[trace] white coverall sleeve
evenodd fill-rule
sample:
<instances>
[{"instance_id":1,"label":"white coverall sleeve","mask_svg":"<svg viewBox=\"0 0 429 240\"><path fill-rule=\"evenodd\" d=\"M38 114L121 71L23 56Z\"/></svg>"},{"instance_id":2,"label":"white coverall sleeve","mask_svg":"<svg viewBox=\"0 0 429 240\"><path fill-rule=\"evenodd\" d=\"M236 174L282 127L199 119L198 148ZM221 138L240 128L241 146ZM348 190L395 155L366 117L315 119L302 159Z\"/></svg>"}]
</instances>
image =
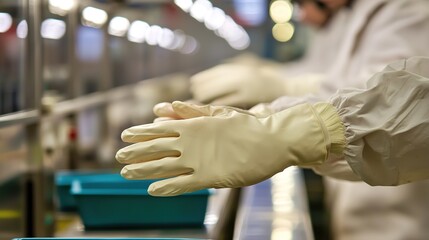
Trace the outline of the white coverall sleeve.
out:
<instances>
[{"instance_id":1,"label":"white coverall sleeve","mask_svg":"<svg viewBox=\"0 0 429 240\"><path fill-rule=\"evenodd\" d=\"M429 52L428 44L429 40L429 0L397 0L393 1L375 0L356 1L351 18L335 18L335 23L332 27L335 31L319 32L318 37L308 58L304 61L293 64L286 64L283 69L284 75L291 80L302 80L297 87L308 88L308 94L297 97L297 93L279 98L267 106L276 112L303 103L312 103L326 100L339 89L350 88L364 88L367 81L373 74L380 71L388 64L397 60L419 55L428 56ZM310 76L319 75L318 81L307 81ZM342 52L334 57L325 57L331 52ZM343 28L343 24L350 28L358 26L353 32ZM345 34L347 38L343 39L338 35ZM325 68L322 72L318 67ZM304 91L297 91L298 95ZM322 50L318 49L321 44ZM359 37L355 37L358 33ZM322 51L325 49L330 51Z\"/></svg>"},{"instance_id":2,"label":"white coverall sleeve","mask_svg":"<svg viewBox=\"0 0 429 240\"><path fill-rule=\"evenodd\" d=\"M361 90L347 90L339 92L330 99L331 104L336 107L341 118L346 128L346 145L343 158L337 158L338 164L346 160L355 174L361 179L371 185L398 185L429 178L429 58L414 57L390 65L370 79L367 85L367 89Z\"/></svg>"}]
</instances>

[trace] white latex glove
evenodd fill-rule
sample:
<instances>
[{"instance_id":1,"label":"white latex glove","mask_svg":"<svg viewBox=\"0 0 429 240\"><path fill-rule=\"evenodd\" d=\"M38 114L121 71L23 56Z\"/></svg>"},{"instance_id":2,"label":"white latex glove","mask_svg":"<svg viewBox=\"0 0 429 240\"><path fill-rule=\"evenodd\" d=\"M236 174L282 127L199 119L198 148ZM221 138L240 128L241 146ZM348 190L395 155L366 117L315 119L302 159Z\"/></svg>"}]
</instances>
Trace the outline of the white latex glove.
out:
<instances>
[{"instance_id":1,"label":"white latex glove","mask_svg":"<svg viewBox=\"0 0 429 240\"><path fill-rule=\"evenodd\" d=\"M223 64L194 75L191 79L191 91L195 100L204 103L210 103L216 105L227 105L241 107L250 107L262 102L268 102L273 100L285 93L285 87L279 69L271 65L261 66L257 66L249 64L239 64L231 63L229 64Z\"/></svg>"},{"instance_id":2,"label":"white latex glove","mask_svg":"<svg viewBox=\"0 0 429 240\"><path fill-rule=\"evenodd\" d=\"M153 108L153 113L158 117L154 119L154 122L157 122L171 120L177 120L184 119L176 113L173 108L171 103L167 102L157 103Z\"/></svg>"},{"instance_id":3,"label":"white latex glove","mask_svg":"<svg viewBox=\"0 0 429 240\"><path fill-rule=\"evenodd\" d=\"M253 106L259 103L270 102L283 95L301 95L317 91L321 80L323 76L310 74L294 77L286 80L282 68L279 64L265 64L261 62L261 65L254 64L232 63L220 65L197 74L191 77L191 91L195 100L199 102L217 105L224 105L248 108Z\"/></svg>"},{"instance_id":4,"label":"white latex glove","mask_svg":"<svg viewBox=\"0 0 429 240\"><path fill-rule=\"evenodd\" d=\"M128 179L146 179L169 178L151 184L148 191L151 195L162 196L171 196L207 188L241 187L257 183L266 179L292 165L309 166L320 164L326 159L330 151L342 151L345 139L343 126L334 108L328 104L320 104L313 106L306 104L300 105L264 118L258 118L246 111L225 107L199 106L190 103L174 102L172 106L175 112L179 115L193 118L175 121L166 121L133 127L123 131L122 140L133 144L118 151L116 157L119 162L129 164L122 169L121 174Z\"/></svg>"},{"instance_id":5,"label":"white latex glove","mask_svg":"<svg viewBox=\"0 0 429 240\"><path fill-rule=\"evenodd\" d=\"M270 104L265 103L261 103L257 105L256 105L250 109L249 108L249 112L257 116L262 117L266 117L275 113L276 111L270 107Z\"/></svg>"},{"instance_id":6,"label":"white latex glove","mask_svg":"<svg viewBox=\"0 0 429 240\"><path fill-rule=\"evenodd\" d=\"M171 120L177 120L196 117L205 116L210 116L211 113L203 110L206 110L206 108L197 108L201 111L194 112L193 114L185 113L180 111L176 112L172 104L168 102L157 103L153 108L153 112L158 117L153 121L156 122ZM266 117L274 113L268 106L267 104L259 104L254 107L248 111L248 113L258 117ZM222 108L225 106L211 106L211 109ZM245 110L236 110L238 111L245 112ZM236 108L229 107L231 110ZM192 104L198 105L202 105L194 103Z\"/></svg>"}]
</instances>

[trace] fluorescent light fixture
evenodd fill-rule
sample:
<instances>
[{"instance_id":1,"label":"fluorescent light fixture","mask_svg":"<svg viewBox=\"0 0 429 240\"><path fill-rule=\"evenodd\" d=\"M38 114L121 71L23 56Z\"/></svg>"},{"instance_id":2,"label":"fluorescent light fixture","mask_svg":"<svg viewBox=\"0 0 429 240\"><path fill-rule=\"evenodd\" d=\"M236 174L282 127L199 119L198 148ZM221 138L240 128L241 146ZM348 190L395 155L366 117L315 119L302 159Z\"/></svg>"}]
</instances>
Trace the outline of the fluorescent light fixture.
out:
<instances>
[{"instance_id":1,"label":"fluorescent light fixture","mask_svg":"<svg viewBox=\"0 0 429 240\"><path fill-rule=\"evenodd\" d=\"M6 32L11 28L13 21L11 15L8 13L0 13L0 33L2 33Z\"/></svg>"},{"instance_id":2,"label":"fluorescent light fixture","mask_svg":"<svg viewBox=\"0 0 429 240\"><path fill-rule=\"evenodd\" d=\"M149 45L154 46L158 46L165 49L176 51L178 51L184 54L190 54L195 52L198 48L198 41L194 38L185 34L182 30L172 30L167 28L163 28L157 25L149 25L148 23L138 20L133 22L132 22L130 27L128 31L128 40L134 42L139 43L143 43L145 42Z\"/></svg>"},{"instance_id":3,"label":"fluorescent light fixture","mask_svg":"<svg viewBox=\"0 0 429 240\"><path fill-rule=\"evenodd\" d=\"M188 36L187 36L184 44L180 50L181 53L186 54L190 54L194 53L197 49L198 47L198 43L195 38Z\"/></svg>"},{"instance_id":4,"label":"fluorescent light fixture","mask_svg":"<svg viewBox=\"0 0 429 240\"><path fill-rule=\"evenodd\" d=\"M49 0L49 12L63 16L64 16L73 9L75 5L76 5L75 0Z\"/></svg>"},{"instance_id":5,"label":"fluorescent light fixture","mask_svg":"<svg viewBox=\"0 0 429 240\"><path fill-rule=\"evenodd\" d=\"M158 37L158 45L161 47L168 49L173 49L171 48L174 42L174 38L175 36L172 30L171 30L167 28L163 28L161 33Z\"/></svg>"},{"instance_id":6,"label":"fluorescent light fixture","mask_svg":"<svg viewBox=\"0 0 429 240\"><path fill-rule=\"evenodd\" d=\"M107 13L104 10L92 7L87 7L82 11L83 23L86 25L92 27L101 27L107 21L108 17Z\"/></svg>"},{"instance_id":7,"label":"fluorescent light fixture","mask_svg":"<svg viewBox=\"0 0 429 240\"><path fill-rule=\"evenodd\" d=\"M126 18L118 16L117 16L113 18L112 18L109 24L108 31L108 33L114 36L118 36L120 37L125 36L130 26L130 21Z\"/></svg>"},{"instance_id":8,"label":"fluorescent light fixture","mask_svg":"<svg viewBox=\"0 0 429 240\"><path fill-rule=\"evenodd\" d=\"M200 22L203 22L206 15L210 14L213 8L213 6L211 2L207 0L198 0L196 1L195 1L190 10L190 15L195 19Z\"/></svg>"},{"instance_id":9,"label":"fluorescent light fixture","mask_svg":"<svg viewBox=\"0 0 429 240\"><path fill-rule=\"evenodd\" d=\"M229 45L233 48L237 50L243 50L249 47L250 45L250 38L246 32L241 32L238 38L233 40L228 41Z\"/></svg>"},{"instance_id":10,"label":"fluorescent light fixture","mask_svg":"<svg viewBox=\"0 0 429 240\"><path fill-rule=\"evenodd\" d=\"M290 40L293 36L295 31L294 27L291 23L287 22L285 23L279 24L275 24L272 30L273 37L278 41L281 42L286 42Z\"/></svg>"},{"instance_id":11,"label":"fluorescent light fixture","mask_svg":"<svg viewBox=\"0 0 429 240\"><path fill-rule=\"evenodd\" d=\"M178 50L182 48L185 43L186 39L186 37L182 30L176 30L172 33L174 33L174 40L171 46L171 49L174 50Z\"/></svg>"},{"instance_id":12,"label":"fluorescent light fixture","mask_svg":"<svg viewBox=\"0 0 429 240\"><path fill-rule=\"evenodd\" d=\"M147 23L143 21L138 20L131 23L128 33L127 37L129 41L138 43L142 43L145 41L145 37L146 33L150 27Z\"/></svg>"},{"instance_id":13,"label":"fluorescent light fixture","mask_svg":"<svg viewBox=\"0 0 429 240\"><path fill-rule=\"evenodd\" d=\"M175 0L174 3L184 11L187 12L189 12L193 4L193 1L191 0Z\"/></svg>"},{"instance_id":14,"label":"fluorescent light fixture","mask_svg":"<svg viewBox=\"0 0 429 240\"><path fill-rule=\"evenodd\" d=\"M213 4L208 0L197 0L193 3L192 0L175 0L175 4L184 11L189 13L196 20L205 24L206 28L213 31L216 35L225 39L233 48L241 50L247 48L250 44L250 38L244 28L240 26L229 16L221 9L213 6ZM258 19L261 18L264 20L266 15L263 11L261 13L261 7L263 4L264 0L254 0L250 2L254 5L244 8L244 0L240 0L241 7L249 14L257 13L256 15L252 15L252 18L258 15ZM171 48L174 49L181 49L178 45L183 43L183 47L188 44L182 38L176 36ZM193 49L194 52L198 47L198 42L194 39L196 43L195 49L187 46L185 52L190 52L189 49ZM193 47L193 44L189 45Z\"/></svg>"},{"instance_id":15,"label":"fluorescent light fixture","mask_svg":"<svg viewBox=\"0 0 429 240\"><path fill-rule=\"evenodd\" d=\"M224 24L216 31L217 35L218 35L226 40L231 47L237 50L243 50L247 48L250 44L250 38L244 28L237 24L228 16Z\"/></svg>"},{"instance_id":16,"label":"fluorescent light fixture","mask_svg":"<svg viewBox=\"0 0 429 240\"><path fill-rule=\"evenodd\" d=\"M25 39L27 37L28 33L28 25L26 20L23 20L18 24L17 29L17 37L23 39Z\"/></svg>"},{"instance_id":17,"label":"fluorescent light fixture","mask_svg":"<svg viewBox=\"0 0 429 240\"><path fill-rule=\"evenodd\" d=\"M224 38L227 40L232 38L236 35L239 30L236 23L234 21L231 17L227 16L225 22L224 20L224 24L218 29L218 33L220 37Z\"/></svg>"},{"instance_id":18,"label":"fluorescent light fixture","mask_svg":"<svg viewBox=\"0 0 429 240\"><path fill-rule=\"evenodd\" d=\"M41 36L46 39L52 39L57 40L55 39L60 39L65 35L66 29L66 25L64 21L56 19L47 19L42 22L41 29Z\"/></svg>"},{"instance_id":19,"label":"fluorescent light fixture","mask_svg":"<svg viewBox=\"0 0 429 240\"><path fill-rule=\"evenodd\" d=\"M293 11L293 6L289 1L281 0L277 0L271 4L269 12L272 19L275 23L285 23L289 21L290 21Z\"/></svg>"},{"instance_id":20,"label":"fluorescent light fixture","mask_svg":"<svg viewBox=\"0 0 429 240\"><path fill-rule=\"evenodd\" d=\"M162 33L162 29L160 26L156 25L152 25L148 30L145 36L146 43L150 45L156 45L158 44L158 40L160 36Z\"/></svg>"},{"instance_id":21,"label":"fluorescent light fixture","mask_svg":"<svg viewBox=\"0 0 429 240\"><path fill-rule=\"evenodd\" d=\"M224 11L222 9L215 7L215 9L214 7L210 13L211 14L206 15L204 22L206 27L211 30L216 30L218 29L225 23L226 19L226 15Z\"/></svg>"}]
</instances>

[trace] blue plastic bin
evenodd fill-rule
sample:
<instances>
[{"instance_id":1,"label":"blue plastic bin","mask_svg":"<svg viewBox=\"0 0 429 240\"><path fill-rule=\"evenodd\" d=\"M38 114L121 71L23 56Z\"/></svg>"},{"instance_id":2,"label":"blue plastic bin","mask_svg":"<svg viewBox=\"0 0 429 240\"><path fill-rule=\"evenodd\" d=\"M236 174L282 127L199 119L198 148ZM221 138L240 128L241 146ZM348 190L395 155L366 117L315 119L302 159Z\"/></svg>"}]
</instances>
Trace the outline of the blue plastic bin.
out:
<instances>
[{"instance_id":1,"label":"blue plastic bin","mask_svg":"<svg viewBox=\"0 0 429 240\"><path fill-rule=\"evenodd\" d=\"M103 181L103 176L109 175L109 179L116 177L119 181L123 178L118 174L112 172L114 171L104 171L106 172L96 171L98 172L92 171L85 172L79 171L80 172L72 171L62 171L64 172L59 172L55 174L55 182L57 194L57 200L59 209L66 212L77 211L77 207L76 202L73 196L70 191L71 187L73 181L92 181L90 182L99 181Z\"/></svg>"},{"instance_id":2,"label":"blue plastic bin","mask_svg":"<svg viewBox=\"0 0 429 240\"><path fill-rule=\"evenodd\" d=\"M143 228L178 227L199 227L203 226L208 200L210 193L208 189L173 197L152 197L147 192L147 188L154 180L126 180L115 175L102 175L98 181L74 181L72 185L71 192L77 202L79 214L86 229L120 229ZM102 177L103 181L99 181Z\"/></svg>"}]
</instances>

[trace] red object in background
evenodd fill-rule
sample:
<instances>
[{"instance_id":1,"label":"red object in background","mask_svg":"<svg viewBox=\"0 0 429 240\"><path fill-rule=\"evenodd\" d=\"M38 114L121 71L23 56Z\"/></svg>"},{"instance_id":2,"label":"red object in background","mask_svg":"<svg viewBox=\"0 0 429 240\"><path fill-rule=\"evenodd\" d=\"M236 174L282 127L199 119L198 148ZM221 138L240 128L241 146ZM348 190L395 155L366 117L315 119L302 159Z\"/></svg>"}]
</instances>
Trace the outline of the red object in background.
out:
<instances>
[{"instance_id":1,"label":"red object in background","mask_svg":"<svg viewBox=\"0 0 429 240\"><path fill-rule=\"evenodd\" d=\"M77 137L77 131L75 127L71 127L69 131L69 140L74 141L76 141Z\"/></svg>"},{"instance_id":2,"label":"red object in background","mask_svg":"<svg viewBox=\"0 0 429 240\"><path fill-rule=\"evenodd\" d=\"M169 4L164 4L162 9L163 13L163 18L165 19L165 23L168 27L173 29L177 28L177 21L179 17L178 17L181 12L181 8L180 10L174 3L167 3Z\"/></svg>"}]
</instances>

